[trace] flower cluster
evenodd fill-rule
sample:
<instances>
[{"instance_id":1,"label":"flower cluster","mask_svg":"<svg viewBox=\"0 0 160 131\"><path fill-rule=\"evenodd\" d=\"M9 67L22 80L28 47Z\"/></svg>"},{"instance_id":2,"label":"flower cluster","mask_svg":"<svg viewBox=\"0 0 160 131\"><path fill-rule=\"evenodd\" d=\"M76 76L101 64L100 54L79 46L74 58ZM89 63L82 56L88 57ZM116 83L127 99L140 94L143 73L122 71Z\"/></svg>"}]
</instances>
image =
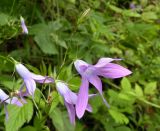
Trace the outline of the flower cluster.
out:
<instances>
[{"instance_id":1,"label":"flower cluster","mask_svg":"<svg viewBox=\"0 0 160 131\"><path fill-rule=\"evenodd\" d=\"M75 117L77 116L79 119L83 117L85 111L92 112L92 108L90 104L88 103L89 99L93 97L98 94L89 94L89 84L92 84L98 91L103 100L107 107L109 107L109 105L103 96L102 87L101 77L114 79L115 78L120 78L128 75L131 74L131 71L117 64L111 63L114 61L118 61L122 59L102 58L100 58L98 62L94 65L89 64L82 60L77 60L73 63L78 73L80 74L81 78L81 83L80 88L78 93L72 92L66 82L59 80L57 80L49 76L44 76L32 73L22 64L15 61L14 60L16 70L23 80L23 82L19 90L16 94L16 96L12 95L11 97L4 92L4 91L0 89L0 98L1 104L3 104L5 108L6 116L7 120L8 118L8 114L6 106L6 104L12 104L16 105L20 107L24 105L23 104L27 103L24 97L31 96L34 100L34 95L36 88L36 83L42 83L40 84L50 83L54 83L56 88L56 89L62 97L64 101L64 105L66 106L69 116L71 124L75 124ZM21 16L21 24L23 31L23 33L28 34L28 30L24 22L24 20Z\"/></svg>"},{"instance_id":2,"label":"flower cluster","mask_svg":"<svg viewBox=\"0 0 160 131\"><path fill-rule=\"evenodd\" d=\"M100 59L99 59L98 63L94 65L89 64L84 61L80 60L76 60L74 63L76 69L81 76L82 77L81 82L80 89L78 93L75 93L71 91L66 83L60 80L55 80L52 78L48 76L44 76L35 74L29 71L23 64L15 62L15 66L16 70L23 80L23 82L18 92L18 97L14 97L10 98L7 94L5 94L3 90L0 89L0 96L1 104L2 102L6 108L6 103L10 104L14 104L18 106L23 106L24 103L26 103L24 96L32 96L33 100L34 99L34 95L36 88L36 82L41 84L48 83L55 83L56 88L59 93L63 98L64 99L64 103L66 107L70 118L70 122L75 125L75 116L77 116L80 120L84 114L85 111L92 112L92 108L88 103L88 99L98 94L88 94L89 87L89 83L90 83L97 89L105 104L109 107L109 105L105 99L103 95L102 88L102 84L101 80L99 76L101 76L107 78L113 78L111 79L123 77L128 75L131 74L131 71L117 64L111 63L112 61L116 60L120 60L121 59L103 58ZM6 109L6 118L8 118L8 113ZM26 88L24 93L23 89Z\"/></svg>"}]
</instances>

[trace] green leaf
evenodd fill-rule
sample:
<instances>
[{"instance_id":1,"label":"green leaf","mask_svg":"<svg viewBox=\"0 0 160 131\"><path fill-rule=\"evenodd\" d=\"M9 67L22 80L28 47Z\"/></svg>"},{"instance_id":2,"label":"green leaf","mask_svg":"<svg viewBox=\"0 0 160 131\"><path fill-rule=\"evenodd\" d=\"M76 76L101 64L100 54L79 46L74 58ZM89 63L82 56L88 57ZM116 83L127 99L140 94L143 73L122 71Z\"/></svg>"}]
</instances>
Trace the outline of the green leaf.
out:
<instances>
[{"instance_id":1,"label":"green leaf","mask_svg":"<svg viewBox=\"0 0 160 131\"><path fill-rule=\"evenodd\" d=\"M137 13L132 11L133 10L124 10L123 13L124 16L133 17L141 17L141 15Z\"/></svg>"},{"instance_id":2,"label":"green leaf","mask_svg":"<svg viewBox=\"0 0 160 131\"><path fill-rule=\"evenodd\" d=\"M124 124L128 124L129 120L123 113L119 112L118 111L114 109L110 109L109 112L110 114L116 122L117 123Z\"/></svg>"},{"instance_id":3,"label":"green leaf","mask_svg":"<svg viewBox=\"0 0 160 131\"><path fill-rule=\"evenodd\" d=\"M123 90L127 92L127 91L131 91L131 84L129 80L125 77L121 80L121 86Z\"/></svg>"},{"instance_id":4,"label":"green leaf","mask_svg":"<svg viewBox=\"0 0 160 131\"><path fill-rule=\"evenodd\" d=\"M154 95L156 93L157 83L158 82L151 82L146 85L145 86L144 93L148 95Z\"/></svg>"},{"instance_id":5,"label":"green leaf","mask_svg":"<svg viewBox=\"0 0 160 131\"><path fill-rule=\"evenodd\" d=\"M55 109L59 102L59 96L57 92L55 91L53 92L52 93L53 101L52 102L49 113L50 113Z\"/></svg>"},{"instance_id":6,"label":"green leaf","mask_svg":"<svg viewBox=\"0 0 160 131\"><path fill-rule=\"evenodd\" d=\"M72 125L71 124L68 117L68 113L66 112L62 112L57 108L56 108L53 110L52 111L49 115L52 120L52 122L58 131L74 131L74 126Z\"/></svg>"},{"instance_id":7,"label":"green leaf","mask_svg":"<svg viewBox=\"0 0 160 131\"><path fill-rule=\"evenodd\" d=\"M147 21L151 22L149 21L154 20L158 19L158 17L155 12L144 12L142 15L142 19L146 21Z\"/></svg>"},{"instance_id":8,"label":"green leaf","mask_svg":"<svg viewBox=\"0 0 160 131\"><path fill-rule=\"evenodd\" d=\"M113 5L109 5L109 8L117 13L122 13L124 11L122 9L117 7Z\"/></svg>"},{"instance_id":9,"label":"green leaf","mask_svg":"<svg viewBox=\"0 0 160 131\"><path fill-rule=\"evenodd\" d=\"M13 105L9 105L8 108L9 115L9 119L10 120L6 121L5 122L6 131L17 131L25 122L29 122L31 120L33 113L33 106L32 102L28 100L26 104L25 104L21 107L20 107Z\"/></svg>"},{"instance_id":10,"label":"green leaf","mask_svg":"<svg viewBox=\"0 0 160 131\"><path fill-rule=\"evenodd\" d=\"M42 51L47 54L58 54L58 52L56 48L55 43L50 40L50 37L48 33L44 30L44 32L41 32L36 35L34 39L35 39L36 42Z\"/></svg>"},{"instance_id":11,"label":"green leaf","mask_svg":"<svg viewBox=\"0 0 160 131\"><path fill-rule=\"evenodd\" d=\"M36 128L35 128L32 126L27 126L19 130L22 131L37 131Z\"/></svg>"},{"instance_id":12,"label":"green leaf","mask_svg":"<svg viewBox=\"0 0 160 131\"><path fill-rule=\"evenodd\" d=\"M7 14L1 13L0 14L0 26L3 26L7 24L8 22L8 20L9 16Z\"/></svg>"},{"instance_id":13,"label":"green leaf","mask_svg":"<svg viewBox=\"0 0 160 131\"><path fill-rule=\"evenodd\" d=\"M135 93L137 97L143 97L143 91L139 85L137 83L135 86Z\"/></svg>"}]
</instances>

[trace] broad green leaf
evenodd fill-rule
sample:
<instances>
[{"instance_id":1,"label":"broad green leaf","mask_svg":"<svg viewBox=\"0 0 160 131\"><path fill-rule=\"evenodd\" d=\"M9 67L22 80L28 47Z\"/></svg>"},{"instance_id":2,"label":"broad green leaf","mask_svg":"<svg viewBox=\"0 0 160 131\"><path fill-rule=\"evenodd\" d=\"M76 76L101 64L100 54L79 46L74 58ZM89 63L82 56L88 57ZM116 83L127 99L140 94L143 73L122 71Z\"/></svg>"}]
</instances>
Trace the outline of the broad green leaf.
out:
<instances>
[{"instance_id":1,"label":"broad green leaf","mask_svg":"<svg viewBox=\"0 0 160 131\"><path fill-rule=\"evenodd\" d=\"M127 91L131 91L131 84L129 80L125 77L121 80L121 86L123 90L127 92Z\"/></svg>"},{"instance_id":2,"label":"broad green leaf","mask_svg":"<svg viewBox=\"0 0 160 131\"><path fill-rule=\"evenodd\" d=\"M135 92L137 97L143 97L143 91L139 85L137 83L135 86Z\"/></svg>"},{"instance_id":3,"label":"broad green leaf","mask_svg":"<svg viewBox=\"0 0 160 131\"><path fill-rule=\"evenodd\" d=\"M32 126L27 126L19 130L22 131L37 131L36 128L35 128Z\"/></svg>"},{"instance_id":4,"label":"broad green leaf","mask_svg":"<svg viewBox=\"0 0 160 131\"><path fill-rule=\"evenodd\" d=\"M57 92L55 91L51 93L53 94L51 96L53 97L50 109L49 113L50 113L55 109L59 102L59 96Z\"/></svg>"},{"instance_id":5,"label":"broad green leaf","mask_svg":"<svg viewBox=\"0 0 160 131\"><path fill-rule=\"evenodd\" d=\"M148 95L154 95L156 93L157 83L158 82L151 82L145 85L144 93Z\"/></svg>"},{"instance_id":6,"label":"broad green leaf","mask_svg":"<svg viewBox=\"0 0 160 131\"><path fill-rule=\"evenodd\" d=\"M50 36L50 34L44 30L44 32L40 32L34 37L36 38L34 38L36 42L42 51L47 54L57 54L58 52L56 48L55 43L51 41Z\"/></svg>"},{"instance_id":7,"label":"broad green leaf","mask_svg":"<svg viewBox=\"0 0 160 131\"><path fill-rule=\"evenodd\" d=\"M6 131L17 131L25 122L29 122L31 120L33 113L33 106L32 102L28 100L26 104L25 104L21 107L20 107L13 105L9 105L8 108L9 115L9 119L10 120L6 121L5 122Z\"/></svg>"},{"instance_id":8,"label":"broad green leaf","mask_svg":"<svg viewBox=\"0 0 160 131\"><path fill-rule=\"evenodd\" d=\"M142 19L146 21L149 21L158 19L158 17L155 12L144 12L142 15Z\"/></svg>"},{"instance_id":9,"label":"broad green leaf","mask_svg":"<svg viewBox=\"0 0 160 131\"><path fill-rule=\"evenodd\" d=\"M52 110L52 111L49 115L49 116L52 120L52 122L56 128L57 130L58 131L74 131L74 126L72 125L71 124L68 117L68 113L66 112L61 112L58 108L54 108L54 110Z\"/></svg>"},{"instance_id":10,"label":"broad green leaf","mask_svg":"<svg viewBox=\"0 0 160 131\"><path fill-rule=\"evenodd\" d=\"M124 10L123 13L124 16L133 17L139 17L137 18L141 17L141 15L137 13L132 11L133 10Z\"/></svg>"},{"instance_id":11,"label":"broad green leaf","mask_svg":"<svg viewBox=\"0 0 160 131\"><path fill-rule=\"evenodd\" d=\"M109 5L109 8L117 13L122 13L124 11L122 9L117 7L113 5Z\"/></svg>"},{"instance_id":12,"label":"broad green leaf","mask_svg":"<svg viewBox=\"0 0 160 131\"><path fill-rule=\"evenodd\" d=\"M118 127L114 130L117 131L131 131L131 129L129 127L125 126L122 126Z\"/></svg>"},{"instance_id":13,"label":"broad green leaf","mask_svg":"<svg viewBox=\"0 0 160 131\"><path fill-rule=\"evenodd\" d=\"M124 124L128 124L129 120L124 114L113 109L110 109L109 112L110 114L116 122L117 123Z\"/></svg>"},{"instance_id":14,"label":"broad green leaf","mask_svg":"<svg viewBox=\"0 0 160 131\"><path fill-rule=\"evenodd\" d=\"M8 20L9 16L7 14L1 13L0 14L0 26L3 26L7 24L8 22Z\"/></svg>"}]
</instances>

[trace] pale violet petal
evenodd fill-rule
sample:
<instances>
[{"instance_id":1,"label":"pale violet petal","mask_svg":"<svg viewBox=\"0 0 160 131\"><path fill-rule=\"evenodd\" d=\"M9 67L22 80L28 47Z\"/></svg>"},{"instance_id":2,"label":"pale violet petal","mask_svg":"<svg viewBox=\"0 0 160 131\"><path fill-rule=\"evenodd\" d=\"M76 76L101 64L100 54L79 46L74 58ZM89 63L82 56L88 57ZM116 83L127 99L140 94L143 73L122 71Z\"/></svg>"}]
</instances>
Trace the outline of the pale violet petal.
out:
<instances>
[{"instance_id":1,"label":"pale violet petal","mask_svg":"<svg viewBox=\"0 0 160 131\"><path fill-rule=\"evenodd\" d=\"M86 108L86 109L88 112L92 112L92 108L90 104L88 104Z\"/></svg>"},{"instance_id":2,"label":"pale violet petal","mask_svg":"<svg viewBox=\"0 0 160 131\"><path fill-rule=\"evenodd\" d=\"M118 78L126 76L132 73L131 71L117 64L110 63L108 64L103 68L102 68L98 71L98 75L108 78Z\"/></svg>"},{"instance_id":3,"label":"pale violet petal","mask_svg":"<svg viewBox=\"0 0 160 131\"><path fill-rule=\"evenodd\" d=\"M66 102L64 102L68 112L69 116L69 117L71 124L74 124L75 126L75 108L73 104L70 104Z\"/></svg>"},{"instance_id":4,"label":"pale violet petal","mask_svg":"<svg viewBox=\"0 0 160 131\"><path fill-rule=\"evenodd\" d=\"M3 101L8 99L9 97L1 88L0 90L0 100Z\"/></svg>"},{"instance_id":5,"label":"pale violet petal","mask_svg":"<svg viewBox=\"0 0 160 131\"><path fill-rule=\"evenodd\" d=\"M56 82L56 88L57 90L61 95L62 96L64 97L65 101L71 104L75 104L77 100L77 96L76 93L72 92L68 87L67 84L61 81L57 81L59 82Z\"/></svg>"},{"instance_id":6,"label":"pale violet petal","mask_svg":"<svg viewBox=\"0 0 160 131\"><path fill-rule=\"evenodd\" d=\"M89 83L87 79L82 77L82 80L80 88L78 95L76 106L76 113L78 118L82 118L82 116L83 116L87 106L88 102L88 93Z\"/></svg>"},{"instance_id":7,"label":"pale violet petal","mask_svg":"<svg viewBox=\"0 0 160 131\"><path fill-rule=\"evenodd\" d=\"M83 74L83 73L85 70L89 65L89 64L82 60L76 60L74 63L76 69L79 74Z\"/></svg>"},{"instance_id":8,"label":"pale violet petal","mask_svg":"<svg viewBox=\"0 0 160 131\"><path fill-rule=\"evenodd\" d=\"M36 84L34 80L32 79L24 79L24 80L26 87L27 90L30 95L34 96L34 93L36 88Z\"/></svg>"},{"instance_id":9,"label":"pale violet petal","mask_svg":"<svg viewBox=\"0 0 160 131\"><path fill-rule=\"evenodd\" d=\"M19 63L17 64L16 64L15 68L16 66L16 70L20 76L24 79L30 78L31 77L31 73L23 64Z\"/></svg>"},{"instance_id":10,"label":"pale violet petal","mask_svg":"<svg viewBox=\"0 0 160 131\"><path fill-rule=\"evenodd\" d=\"M94 65L94 67L98 67L97 68L106 66L107 64L115 60L120 60L122 59L118 59L108 58L100 58L98 62L96 62L98 63Z\"/></svg>"},{"instance_id":11,"label":"pale violet petal","mask_svg":"<svg viewBox=\"0 0 160 131\"><path fill-rule=\"evenodd\" d=\"M34 79L36 82L41 83L53 83L54 81L54 79L50 77L46 76L37 75L33 73L30 74L32 75L30 75L32 79Z\"/></svg>"}]
</instances>

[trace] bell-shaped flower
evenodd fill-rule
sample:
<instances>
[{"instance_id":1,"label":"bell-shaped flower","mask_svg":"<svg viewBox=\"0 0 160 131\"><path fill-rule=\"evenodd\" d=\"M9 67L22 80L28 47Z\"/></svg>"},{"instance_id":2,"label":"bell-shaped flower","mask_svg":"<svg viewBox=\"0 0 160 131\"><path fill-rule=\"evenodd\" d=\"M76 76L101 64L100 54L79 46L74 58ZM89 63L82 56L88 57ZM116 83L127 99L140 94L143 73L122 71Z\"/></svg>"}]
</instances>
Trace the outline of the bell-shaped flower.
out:
<instances>
[{"instance_id":1,"label":"bell-shaped flower","mask_svg":"<svg viewBox=\"0 0 160 131\"><path fill-rule=\"evenodd\" d=\"M22 31L24 34L28 34L28 30L26 25L25 24L24 18L21 16L20 19L21 23Z\"/></svg>"},{"instance_id":2,"label":"bell-shaped flower","mask_svg":"<svg viewBox=\"0 0 160 131\"><path fill-rule=\"evenodd\" d=\"M46 76L37 75L29 71L24 65L20 63L16 63L15 68L16 66L16 70L18 73L22 78L24 82L21 87L20 91L22 91L24 87L25 86L26 86L26 90L28 94L34 96L34 94L36 87L36 82L39 83L52 83L54 82L53 78Z\"/></svg>"},{"instance_id":3,"label":"bell-shaped flower","mask_svg":"<svg viewBox=\"0 0 160 131\"><path fill-rule=\"evenodd\" d=\"M57 90L63 98L64 99L64 103L67 109L69 115L70 121L72 124L75 124L75 118L76 114L75 111L75 107L77 100L77 94L73 92L69 89L67 84L62 81L58 80L54 83L56 83L56 88ZM88 103L85 109L86 110L89 112L92 112L92 108ZM94 94L90 95L88 96L91 97L95 96L95 94Z\"/></svg>"},{"instance_id":4,"label":"bell-shaped flower","mask_svg":"<svg viewBox=\"0 0 160 131\"><path fill-rule=\"evenodd\" d=\"M74 63L76 70L78 71L82 78L81 83L80 89L78 95L78 99L76 105L76 113L79 118L81 118L83 115L85 111L86 107L88 103L88 93L89 83L91 83L99 92L103 100L108 107L109 107L109 105L103 96L102 91L102 84L101 79L97 76L101 76L107 78L113 78L111 79L123 77L128 75L131 74L131 71L117 64L111 63L112 61L117 60L121 60L119 59L106 58L102 58L100 59L99 59L98 63L94 65L89 64L82 60L76 60Z\"/></svg>"},{"instance_id":5,"label":"bell-shaped flower","mask_svg":"<svg viewBox=\"0 0 160 131\"><path fill-rule=\"evenodd\" d=\"M5 105L4 106L4 107L6 115L6 119L8 119L8 112L6 106L6 104L12 104L16 105L20 107L23 106L22 102L16 97L14 97L10 98L1 88L0 90L0 103Z\"/></svg>"}]
</instances>

